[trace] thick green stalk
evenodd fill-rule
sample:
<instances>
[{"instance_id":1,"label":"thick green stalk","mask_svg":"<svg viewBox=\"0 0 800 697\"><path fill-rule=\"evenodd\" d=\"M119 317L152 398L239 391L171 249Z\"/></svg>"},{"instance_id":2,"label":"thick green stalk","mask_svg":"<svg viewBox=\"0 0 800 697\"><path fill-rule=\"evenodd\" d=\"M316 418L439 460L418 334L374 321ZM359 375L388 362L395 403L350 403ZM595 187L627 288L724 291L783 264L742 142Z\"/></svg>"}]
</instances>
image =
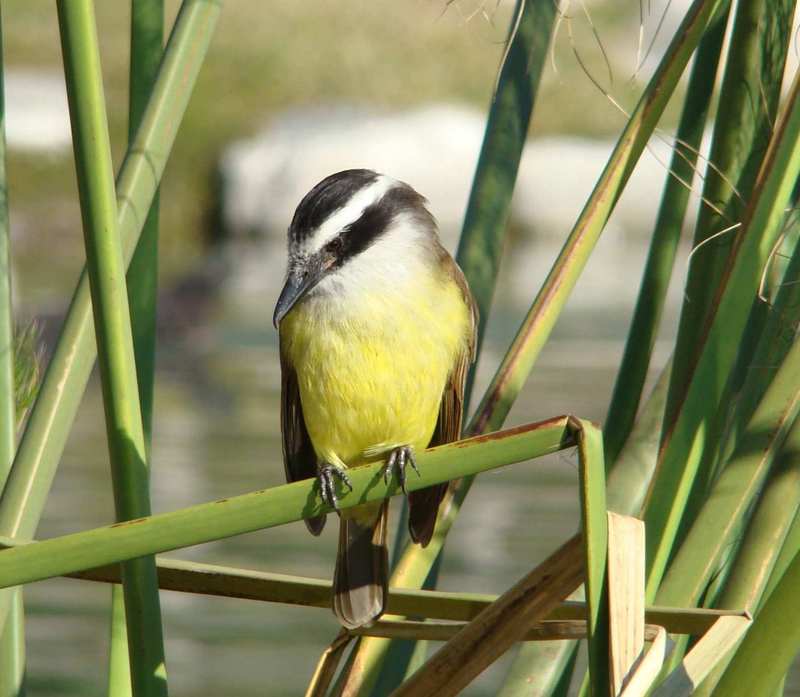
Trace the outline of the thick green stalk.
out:
<instances>
[{"instance_id":1,"label":"thick green stalk","mask_svg":"<svg viewBox=\"0 0 800 697\"><path fill-rule=\"evenodd\" d=\"M149 475L139 399L123 257L117 227L117 207L94 10L91 0L59 0L58 11L87 260L117 517L120 522L150 515ZM167 695L166 673L155 558L145 556L124 563L122 571L133 695L140 697Z\"/></svg>"},{"instance_id":2,"label":"thick green stalk","mask_svg":"<svg viewBox=\"0 0 800 697\"><path fill-rule=\"evenodd\" d=\"M148 461L151 448L156 337L156 301L158 282L158 193L156 192L141 233L138 245L129 266L127 289L143 430ZM156 77L163 50L164 16L163 0L131 0L131 10L128 141L133 142L149 99ZM109 663L109 696L124 697L131 693L130 678L121 657L127 653L127 633L116 624L124 621L124 595L116 588L112 588L112 624Z\"/></svg>"},{"instance_id":3,"label":"thick green stalk","mask_svg":"<svg viewBox=\"0 0 800 697\"><path fill-rule=\"evenodd\" d=\"M690 194L690 189L712 97L728 15L729 3L716 13L698 47L691 73L666 182L653 233L633 317L607 414L604 431L607 465L613 467L633 427L647 375L671 277Z\"/></svg>"},{"instance_id":4,"label":"thick green stalk","mask_svg":"<svg viewBox=\"0 0 800 697\"><path fill-rule=\"evenodd\" d=\"M0 551L0 588L11 586L179 548L203 543L327 513L333 510L322 502L316 480L308 479L297 482L230 498ZM411 491L572 447L575 442L566 416L465 440L424 451L418 455L420 475L409 478L405 487ZM351 470L353 490L341 492L340 506L341 510L403 493L395 480L384 482L381 471L382 463L378 462Z\"/></svg>"},{"instance_id":5,"label":"thick green stalk","mask_svg":"<svg viewBox=\"0 0 800 697\"><path fill-rule=\"evenodd\" d=\"M94 343L88 278L84 272L78 284L60 337L23 436L8 485L0 504L0 531L9 536L32 537L59 459L96 356ZM150 206L208 45L221 6L213 0L185 0L176 22L150 103L134 142L128 150L117 180L119 205L117 225L122 242L123 256L127 263L133 255L144 220L144 213Z\"/></svg>"},{"instance_id":6,"label":"thick green stalk","mask_svg":"<svg viewBox=\"0 0 800 697\"><path fill-rule=\"evenodd\" d=\"M84 271L76 289L58 341L21 440L9 480L0 500L0 534L12 537L29 538L33 537L72 423L93 366L96 354L88 279ZM117 180L118 210L117 226L122 243L124 260L129 261L135 248L144 217L151 203L208 46L221 4L213 0L185 0L174 25L152 96L134 142L128 150ZM9 608L7 594L0 594L0 627Z\"/></svg>"},{"instance_id":7,"label":"thick green stalk","mask_svg":"<svg viewBox=\"0 0 800 697\"><path fill-rule=\"evenodd\" d=\"M741 220L755 184L776 117L787 47L789 42L794 0L753 0L737 4L735 18L709 159L713 166L707 167L703 198L715 207L702 205L699 212L694 241L695 248L713 235ZM715 299L735 244L736 235L724 234L717 239L699 247L693 256L689 270L675 353L675 361L665 423L665 433L675 421L699 357L706 326L715 310Z\"/></svg>"},{"instance_id":8,"label":"thick green stalk","mask_svg":"<svg viewBox=\"0 0 800 697\"><path fill-rule=\"evenodd\" d=\"M796 80L789 97L786 110L778 123L755 188L754 197L748 209L741 234L737 236L730 267L722 281L702 346L702 351L677 418L662 444L657 467L645 507L648 542L648 598L654 597L671 554L685 505L693 484L706 443L709 428L720 402L727 379L736 359L737 349L746 325L749 310L756 296L765 264L780 233L781 223L800 169L800 80Z\"/></svg>"}]
</instances>

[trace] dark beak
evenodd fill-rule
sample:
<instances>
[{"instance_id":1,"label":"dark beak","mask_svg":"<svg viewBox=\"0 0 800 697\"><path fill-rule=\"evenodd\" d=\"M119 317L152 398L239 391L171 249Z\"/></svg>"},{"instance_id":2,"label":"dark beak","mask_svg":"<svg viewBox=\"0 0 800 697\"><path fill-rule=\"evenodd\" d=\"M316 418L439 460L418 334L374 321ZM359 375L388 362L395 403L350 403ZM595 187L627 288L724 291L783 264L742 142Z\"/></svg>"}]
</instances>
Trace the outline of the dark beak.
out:
<instances>
[{"instance_id":1,"label":"dark beak","mask_svg":"<svg viewBox=\"0 0 800 697\"><path fill-rule=\"evenodd\" d=\"M281 320L291 309L321 278L323 274L321 269L307 269L309 268L290 272L278 299L274 312L273 319L273 325L277 328Z\"/></svg>"}]
</instances>

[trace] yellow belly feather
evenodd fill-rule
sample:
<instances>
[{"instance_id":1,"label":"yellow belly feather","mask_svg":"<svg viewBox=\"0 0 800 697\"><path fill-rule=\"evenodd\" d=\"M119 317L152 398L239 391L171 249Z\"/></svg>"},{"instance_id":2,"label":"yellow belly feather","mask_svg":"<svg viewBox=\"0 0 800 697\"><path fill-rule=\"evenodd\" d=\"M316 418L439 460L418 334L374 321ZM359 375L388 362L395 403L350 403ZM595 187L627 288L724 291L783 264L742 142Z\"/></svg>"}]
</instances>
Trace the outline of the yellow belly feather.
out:
<instances>
[{"instance_id":1,"label":"yellow belly feather","mask_svg":"<svg viewBox=\"0 0 800 697\"><path fill-rule=\"evenodd\" d=\"M409 445L416 449L426 448L436 425L443 388L459 353L465 349L469 323L469 313L460 290L449 278L430 276L427 281L407 288L369 294L334 303L328 298L311 296L298 303L281 322L281 345L297 374L305 423L318 458L333 464L353 465L372 459L399 445Z\"/></svg>"}]
</instances>

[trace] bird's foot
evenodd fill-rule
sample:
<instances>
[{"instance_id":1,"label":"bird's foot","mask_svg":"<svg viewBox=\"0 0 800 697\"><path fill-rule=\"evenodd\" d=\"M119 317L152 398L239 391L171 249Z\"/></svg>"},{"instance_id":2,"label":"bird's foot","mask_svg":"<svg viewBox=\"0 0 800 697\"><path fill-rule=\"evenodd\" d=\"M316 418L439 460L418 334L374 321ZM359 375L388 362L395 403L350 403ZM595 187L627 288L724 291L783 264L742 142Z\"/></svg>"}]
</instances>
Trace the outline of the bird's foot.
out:
<instances>
[{"instance_id":1,"label":"bird's foot","mask_svg":"<svg viewBox=\"0 0 800 697\"><path fill-rule=\"evenodd\" d=\"M387 485L391 476L396 470L399 483L404 493L406 493L406 467L409 463L418 476L420 475L411 446L400 446L391 451L386 461L383 471L384 480Z\"/></svg>"},{"instance_id":2,"label":"bird's foot","mask_svg":"<svg viewBox=\"0 0 800 697\"><path fill-rule=\"evenodd\" d=\"M338 509L338 499L335 489L335 481L337 478L341 481L342 485L347 487L351 492L353 488L351 481L344 468L330 463L324 463L318 467L317 477L320 487L320 494L323 502L335 509Z\"/></svg>"}]
</instances>

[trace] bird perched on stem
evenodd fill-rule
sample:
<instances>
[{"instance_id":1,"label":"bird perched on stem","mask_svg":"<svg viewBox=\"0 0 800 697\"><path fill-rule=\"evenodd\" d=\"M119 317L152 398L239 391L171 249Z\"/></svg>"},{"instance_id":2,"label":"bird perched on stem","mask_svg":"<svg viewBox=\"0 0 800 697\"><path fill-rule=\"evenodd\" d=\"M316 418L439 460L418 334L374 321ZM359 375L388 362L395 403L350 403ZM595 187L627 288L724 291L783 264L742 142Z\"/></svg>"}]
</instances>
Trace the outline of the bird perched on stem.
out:
<instances>
[{"instance_id":1,"label":"bird perched on stem","mask_svg":"<svg viewBox=\"0 0 800 697\"><path fill-rule=\"evenodd\" d=\"M282 378L281 408L284 463L288 482L317 477L322 499L335 508L350 485L347 468L384 459L384 477L396 475L404 488L407 465L416 470L415 451L457 439L460 435L464 385L468 367L474 358L476 308L463 274L439 241L436 224L425 199L407 184L364 168L335 173L317 184L300 202L288 231L288 267L286 280L272 318L279 331ZM373 622L385 609L388 575L386 543L388 500L341 510L339 544L333 587L333 609L341 624L352 629ZM413 540L423 546L429 543L446 485L442 484L409 494L409 530ZM309 531L319 535L326 521L324 516L306 520Z\"/></svg>"}]
</instances>

